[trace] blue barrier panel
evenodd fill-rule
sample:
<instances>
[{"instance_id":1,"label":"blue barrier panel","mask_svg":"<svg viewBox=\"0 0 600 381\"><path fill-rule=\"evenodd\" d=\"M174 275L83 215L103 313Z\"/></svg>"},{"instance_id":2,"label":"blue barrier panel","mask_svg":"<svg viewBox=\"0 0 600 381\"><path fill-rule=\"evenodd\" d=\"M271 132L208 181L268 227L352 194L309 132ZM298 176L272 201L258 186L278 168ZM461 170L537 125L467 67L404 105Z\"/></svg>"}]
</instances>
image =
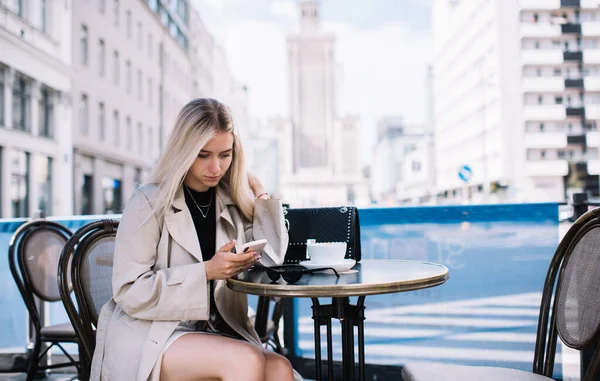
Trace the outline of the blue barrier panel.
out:
<instances>
[{"instance_id":1,"label":"blue barrier panel","mask_svg":"<svg viewBox=\"0 0 600 381\"><path fill-rule=\"evenodd\" d=\"M450 268L450 281L439 287L408 293L366 297L366 362L393 365L399 365L407 361L434 361L467 364L505 366L527 370L531 367L540 296L548 264L558 243L558 204L524 204L520 205L499 205L360 209L363 258L424 260L443 264ZM26 341L25 308L8 269L7 250L10 237L24 220L1 220L0 225L0 254L0 277L1 281L0 306L3 312L0 316L0 352L24 350ZM303 357L314 358L313 327L310 317L310 299L295 299L297 318L297 334L296 353ZM49 219L64 224L73 231L89 221L104 217L120 218L115 215ZM50 309L50 323L65 322L67 318L61 303L53 303ZM339 329L334 329L334 357L340 359ZM556 375L561 376L560 348Z\"/></svg>"},{"instance_id":2,"label":"blue barrier panel","mask_svg":"<svg viewBox=\"0 0 600 381\"><path fill-rule=\"evenodd\" d=\"M446 265L450 271L450 280L442 286L413 292L366 297L365 331L367 364L400 365L409 361L429 361L476 365L504 366L531 371L541 293L547 269L559 241L557 204L522 204L518 205L494 205L360 209L362 249L364 259L400 259L436 262ZM313 325L309 299L295 299L297 318L297 341L296 352L300 357L314 358ZM339 327L334 328L334 359L341 359L341 340ZM562 376L560 348L557 360L557 376Z\"/></svg>"}]
</instances>

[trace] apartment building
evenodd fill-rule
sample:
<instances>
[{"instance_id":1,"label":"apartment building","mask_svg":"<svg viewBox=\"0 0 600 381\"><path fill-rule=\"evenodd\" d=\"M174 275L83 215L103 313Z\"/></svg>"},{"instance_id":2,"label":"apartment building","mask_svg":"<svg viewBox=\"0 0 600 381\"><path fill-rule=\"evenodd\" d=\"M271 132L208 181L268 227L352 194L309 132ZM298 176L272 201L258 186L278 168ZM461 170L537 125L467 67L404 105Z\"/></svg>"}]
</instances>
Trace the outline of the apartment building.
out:
<instances>
[{"instance_id":1,"label":"apartment building","mask_svg":"<svg viewBox=\"0 0 600 381\"><path fill-rule=\"evenodd\" d=\"M178 111L192 97L191 62L189 58L190 35L189 26L190 6L187 0L87 0L73 2L73 96L74 214L119 213L136 186L145 180L169 134Z\"/></svg>"},{"instance_id":2,"label":"apartment building","mask_svg":"<svg viewBox=\"0 0 600 381\"><path fill-rule=\"evenodd\" d=\"M73 211L69 192L72 186L71 115L73 100L71 96L72 84L70 76L71 54L71 2L66 3L47 0L30 0L26 1L0 0L0 218L29 217L41 211L47 215L69 215Z\"/></svg>"},{"instance_id":3,"label":"apartment building","mask_svg":"<svg viewBox=\"0 0 600 381\"><path fill-rule=\"evenodd\" d=\"M600 9L598 0L436 0L433 5L434 69L434 103L436 156L436 182L438 197L441 202L468 197L474 202L529 201L561 201L572 192L585 191L596 197L600 194L598 150L600 143L597 130L600 117ZM466 185L458 176L458 170L465 165L472 167L472 177Z\"/></svg>"}]
</instances>

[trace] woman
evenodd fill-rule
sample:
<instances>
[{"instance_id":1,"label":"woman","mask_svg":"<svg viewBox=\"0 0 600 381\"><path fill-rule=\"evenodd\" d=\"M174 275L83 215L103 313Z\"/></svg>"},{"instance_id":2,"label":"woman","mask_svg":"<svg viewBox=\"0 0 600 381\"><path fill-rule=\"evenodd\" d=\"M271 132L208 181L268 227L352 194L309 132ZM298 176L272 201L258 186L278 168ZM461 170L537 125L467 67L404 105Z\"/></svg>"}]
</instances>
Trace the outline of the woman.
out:
<instances>
[{"instance_id":1,"label":"woman","mask_svg":"<svg viewBox=\"0 0 600 381\"><path fill-rule=\"evenodd\" d=\"M263 349L247 315L248 307L247 296L227 289L225 280L246 270L260 259L265 264L281 263L287 247L287 238L280 201L269 199L259 180L246 174L241 143L235 133L229 108L214 99L196 99L187 104L179 114L169 142L152 175L149 183L136 191L125 210L117 233L113 273L113 299L103 307L99 318L96 349L93 357L91 380L118 381L127 380L150 381L193 380L216 380L279 381L302 380L284 357ZM236 254L230 251L246 242L266 238L269 243L262 253L251 252Z\"/></svg>"}]
</instances>

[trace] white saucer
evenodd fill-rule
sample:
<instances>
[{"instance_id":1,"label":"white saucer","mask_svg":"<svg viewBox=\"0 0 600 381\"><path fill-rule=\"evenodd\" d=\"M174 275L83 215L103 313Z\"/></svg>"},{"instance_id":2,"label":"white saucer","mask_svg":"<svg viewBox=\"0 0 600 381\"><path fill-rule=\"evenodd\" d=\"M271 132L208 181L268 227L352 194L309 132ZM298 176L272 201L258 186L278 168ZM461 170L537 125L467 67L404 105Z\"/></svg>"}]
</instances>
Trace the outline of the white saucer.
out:
<instances>
[{"instance_id":1,"label":"white saucer","mask_svg":"<svg viewBox=\"0 0 600 381\"><path fill-rule=\"evenodd\" d=\"M350 259L344 259L343 261L336 263L314 263L310 261L303 261L299 264L309 269L313 269L329 267L334 268L338 273L345 272L349 270L356 264L356 260ZM332 273L331 271L328 272Z\"/></svg>"}]
</instances>

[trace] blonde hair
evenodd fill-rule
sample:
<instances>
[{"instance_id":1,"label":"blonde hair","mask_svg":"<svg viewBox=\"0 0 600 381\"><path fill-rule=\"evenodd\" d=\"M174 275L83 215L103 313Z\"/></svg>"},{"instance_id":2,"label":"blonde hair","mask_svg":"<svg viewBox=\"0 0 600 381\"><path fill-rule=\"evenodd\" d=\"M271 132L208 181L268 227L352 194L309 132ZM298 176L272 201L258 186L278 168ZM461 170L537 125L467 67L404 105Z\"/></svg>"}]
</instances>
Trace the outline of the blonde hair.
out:
<instances>
[{"instance_id":1,"label":"blonde hair","mask_svg":"<svg viewBox=\"0 0 600 381\"><path fill-rule=\"evenodd\" d=\"M239 136L235 133L233 120L229 108L217 100L208 98L199 98L191 101L183 107L178 115L172 132L165 148L150 177L149 183L157 188L151 201L155 215L162 217L171 205L178 190L182 185L185 177L203 147L217 134L231 132L234 138L232 160L231 164L221 181L244 217L251 221L254 213L254 199L250 196L250 192L243 151Z\"/></svg>"}]
</instances>

